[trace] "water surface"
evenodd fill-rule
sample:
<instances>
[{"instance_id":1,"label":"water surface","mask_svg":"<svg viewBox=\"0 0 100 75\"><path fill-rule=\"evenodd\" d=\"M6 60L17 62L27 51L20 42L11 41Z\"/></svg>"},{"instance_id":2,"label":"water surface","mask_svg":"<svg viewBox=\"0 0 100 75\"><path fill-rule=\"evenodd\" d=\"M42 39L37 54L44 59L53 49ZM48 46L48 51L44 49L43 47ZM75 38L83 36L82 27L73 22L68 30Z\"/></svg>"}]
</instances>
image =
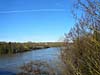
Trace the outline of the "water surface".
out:
<instances>
[{"instance_id":1,"label":"water surface","mask_svg":"<svg viewBox=\"0 0 100 75\"><path fill-rule=\"evenodd\" d=\"M20 71L19 67L23 65L25 63L27 63L31 61L37 61L35 60L45 61L51 64L52 65L54 65L60 62L59 56L60 54L60 48L49 48L45 49L42 49L30 51L21 53L14 54L10 55L6 55L0 56L0 70L1 70L5 71L3 70L8 71L16 72Z\"/></svg>"}]
</instances>

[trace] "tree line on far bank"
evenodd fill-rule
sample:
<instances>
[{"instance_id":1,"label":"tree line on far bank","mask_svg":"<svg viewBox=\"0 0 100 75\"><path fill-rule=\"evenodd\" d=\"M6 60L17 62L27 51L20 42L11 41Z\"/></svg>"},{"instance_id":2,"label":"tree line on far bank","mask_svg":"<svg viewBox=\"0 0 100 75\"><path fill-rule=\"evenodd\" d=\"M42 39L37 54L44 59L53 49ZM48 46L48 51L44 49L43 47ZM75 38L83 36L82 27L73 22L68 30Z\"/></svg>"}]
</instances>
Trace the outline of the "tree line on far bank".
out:
<instances>
[{"instance_id":1,"label":"tree line on far bank","mask_svg":"<svg viewBox=\"0 0 100 75\"><path fill-rule=\"evenodd\" d=\"M28 42L24 43L10 42L0 42L0 55L5 54L10 54L15 53L28 51L33 50L45 48L54 47L59 47L63 45L61 42L42 42L38 43Z\"/></svg>"}]
</instances>

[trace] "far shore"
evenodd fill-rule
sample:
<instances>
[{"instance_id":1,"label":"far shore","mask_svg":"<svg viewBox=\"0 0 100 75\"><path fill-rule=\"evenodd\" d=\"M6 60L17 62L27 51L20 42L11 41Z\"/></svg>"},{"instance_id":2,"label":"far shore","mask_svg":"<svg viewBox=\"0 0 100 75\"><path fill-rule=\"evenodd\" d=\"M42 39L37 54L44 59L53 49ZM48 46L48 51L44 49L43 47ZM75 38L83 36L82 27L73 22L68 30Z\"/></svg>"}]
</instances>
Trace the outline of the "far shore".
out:
<instances>
[{"instance_id":1,"label":"far shore","mask_svg":"<svg viewBox=\"0 0 100 75\"><path fill-rule=\"evenodd\" d=\"M40 46L42 47L35 47L31 49L22 51L14 52L16 53L20 53L30 51L43 49L49 48L51 47L44 47Z\"/></svg>"},{"instance_id":2,"label":"far shore","mask_svg":"<svg viewBox=\"0 0 100 75\"><path fill-rule=\"evenodd\" d=\"M30 42L25 43L11 42L0 42L0 55L7 54L12 54L24 52L29 51L41 49L53 47L60 47L64 46L64 42L42 42L38 43Z\"/></svg>"}]
</instances>

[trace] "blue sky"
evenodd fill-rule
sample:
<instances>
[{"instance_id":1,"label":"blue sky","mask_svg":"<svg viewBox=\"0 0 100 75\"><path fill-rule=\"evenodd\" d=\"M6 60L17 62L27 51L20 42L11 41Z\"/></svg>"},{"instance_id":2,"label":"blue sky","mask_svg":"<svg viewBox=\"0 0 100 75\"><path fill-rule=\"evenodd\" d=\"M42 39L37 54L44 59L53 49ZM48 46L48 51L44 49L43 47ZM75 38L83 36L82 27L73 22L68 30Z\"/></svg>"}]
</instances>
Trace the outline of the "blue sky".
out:
<instances>
[{"instance_id":1,"label":"blue sky","mask_svg":"<svg viewBox=\"0 0 100 75\"><path fill-rule=\"evenodd\" d=\"M42 42L53 41L53 42L58 40L65 35L63 34L68 32L70 29L74 24L74 21L71 12L72 5L74 1L72 0L0 0L0 41L10 41L15 42L13 41L20 42L25 42L29 41L38 42Z\"/></svg>"}]
</instances>

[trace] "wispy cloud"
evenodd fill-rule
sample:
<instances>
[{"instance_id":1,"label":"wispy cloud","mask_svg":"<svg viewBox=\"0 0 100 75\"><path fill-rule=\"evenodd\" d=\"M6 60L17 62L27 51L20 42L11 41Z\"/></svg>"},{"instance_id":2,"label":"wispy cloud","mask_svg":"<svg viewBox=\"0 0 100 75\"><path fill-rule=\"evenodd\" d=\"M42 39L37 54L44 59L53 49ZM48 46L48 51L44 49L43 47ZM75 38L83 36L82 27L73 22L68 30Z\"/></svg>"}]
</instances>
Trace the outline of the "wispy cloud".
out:
<instances>
[{"instance_id":1,"label":"wispy cloud","mask_svg":"<svg viewBox=\"0 0 100 75\"><path fill-rule=\"evenodd\" d=\"M46 12L50 11L48 12L60 11L65 11L65 9L38 9L34 10L14 10L4 11L0 11L0 13L18 13L31 12L43 12L41 11Z\"/></svg>"}]
</instances>

